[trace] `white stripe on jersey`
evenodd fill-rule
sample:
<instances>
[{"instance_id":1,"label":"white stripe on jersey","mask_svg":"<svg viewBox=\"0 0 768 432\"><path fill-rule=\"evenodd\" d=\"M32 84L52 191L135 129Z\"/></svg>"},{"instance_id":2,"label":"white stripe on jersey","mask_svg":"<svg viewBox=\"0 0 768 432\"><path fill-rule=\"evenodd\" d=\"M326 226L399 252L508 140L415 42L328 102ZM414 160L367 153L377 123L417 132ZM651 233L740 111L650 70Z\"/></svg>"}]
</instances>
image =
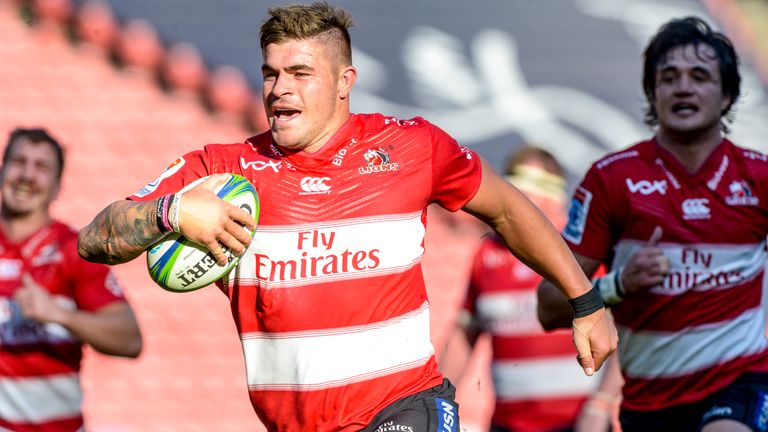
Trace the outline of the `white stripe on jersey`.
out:
<instances>
[{"instance_id":1,"label":"white stripe on jersey","mask_svg":"<svg viewBox=\"0 0 768 432\"><path fill-rule=\"evenodd\" d=\"M78 417L81 411L82 395L78 373L71 373L51 376L24 378L0 378L0 417L10 422L19 423L41 423L56 419Z\"/></svg>"},{"instance_id":2,"label":"white stripe on jersey","mask_svg":"<svg viewBox=\"0 0 768 432\"><path fill-rule=\"evenodd\" d=\"M281 226L259 226L254 239L229 279L238 278L241 283L256 283L265 288L284 288L401 273L419 263L424 253L423 242L425 234L425 227L421 220L421 212L414 213L342 220L312 224Z\"/></svg>"},{"instance_id":3,"label":"white stripe on jersey","mask_svg":"<svg viewBox=\"0 0 768 432\"><path fill-rule=\"evenodd\" d=\"M496 336L542 336L544 332L536 313L537 298L535 289L524 291L511 291L483 293L478 296L476 302L476 316L487 331Z\"/></svg>"},{"instance_id":4,"label":"white stripe on jersey","mask_svg":"<svg viewBox=\"0 0 768 432\"><path fill-rule=\"evenodd\" d=\"M386 375L423 365L433 356L434 349L429 336L429 305L425 302L419 309L387 321L361 326L324 330L284 333L249 333L241 335L246 366L247 380L250 390L308 390L333 387Z\"/></svg>"},{"instance_id":5,"label":"white stripe on jersey","mask_svg":"<svg viewBox=\"0 0 768 432\"><path fill-rule=\"evenodd\" d=\"M574 356L570 356L543 358L525 360L518 359L506 361L494 361L491 367L495 391L498 399L506 402L525 399L556 397L583 396L595 389L600 380L598 376L588 377L583 373ZM598 375L602 374L601 370Z\"/></svg>"},{"instance_id":6,"label":"white stripe on jersey","mask_svg":"<svg viewBox=\"0 0 768 432\"><path fill-rule=\"evenodd\" d=\"M692 290L700 292L730 288L741 285L756 278L764 269L768 255L765 241L758 244L737 245L707 244L698 244L682 245L674 243L662 243L658 246L669 259L671 267L669 274L661 285L650 290L652 294L676 296ZM621 240L615 248L616 254L611 268L617 268L625 264L634 252L643 247L645 243L631 240Z\"/></svg>"},{"instance_id":7,"label":"white stripe on jersey","mask_svg":"<svg viewBox=\"0 0 768 432\"><path fill-rule=\"evenodd\" d=\"M738 358L758 353L766 349L768 344L764 335L765 315L761 306L747 311L733 320L687 328L683 332L675 333L644 331L634 332L625 327L618 327L619 335L619 353L624 373L629 377L645 379L660 378L672 378L686 375Z\"/></svg>"}]
</instances>

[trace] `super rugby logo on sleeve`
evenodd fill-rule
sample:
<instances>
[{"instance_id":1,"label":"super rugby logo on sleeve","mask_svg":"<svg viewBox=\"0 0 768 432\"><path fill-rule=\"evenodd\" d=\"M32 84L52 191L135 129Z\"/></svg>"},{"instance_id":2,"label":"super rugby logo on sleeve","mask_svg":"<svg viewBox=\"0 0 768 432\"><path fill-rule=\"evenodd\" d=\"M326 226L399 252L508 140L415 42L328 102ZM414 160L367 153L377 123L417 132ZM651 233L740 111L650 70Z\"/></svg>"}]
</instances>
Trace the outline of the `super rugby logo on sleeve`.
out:
<instances>
[{"instance_id":1,"label":"super rugby logo on sleeve","mask_svg":"<svg viewBox=\"0 0 768 432\"><path fill-rule=\"evenodd\" d=\"M563 231L563 237L576 245L581 243L585 228L592 196L592 193L580 186L575 190L568 216L568 222Z\"/></svg>"},{"instance_id":2,"label":"super rugby logo on sleeve","mask_svg":"<svg viewBox=\"0 0 768 432\"><path fill-rule=\"evenodd\" d=\"M184 158L180 157L164 170L159 177L142 188L142 189L135 193L135 197L136 196L141 198L150 194L156 190L159 185L164 179L168 178L177 172L180 168L184 166L185 162Z\"/></svg>"}]
</instances>

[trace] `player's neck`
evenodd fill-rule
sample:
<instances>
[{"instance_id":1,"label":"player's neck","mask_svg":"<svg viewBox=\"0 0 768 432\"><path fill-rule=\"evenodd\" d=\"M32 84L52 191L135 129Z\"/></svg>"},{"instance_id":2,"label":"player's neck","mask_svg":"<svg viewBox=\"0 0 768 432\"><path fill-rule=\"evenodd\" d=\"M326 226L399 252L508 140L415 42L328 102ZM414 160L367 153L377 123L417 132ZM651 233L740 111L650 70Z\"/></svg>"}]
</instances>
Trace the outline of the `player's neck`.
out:
<instances>
[{"instance_id":1,"label":"player's neck","mask_svg":"<svg viewBox=\"0 0 768 432\"><path fill-rule=\"evenodd\" d=\"M3 208L0 217L0 223L7 239L15 243L25 240L45 226L49 224L52 220L48 212L32 212L24 215L10 214Z\"/></svg>"},{"instance_id":2,"label":"player's neck","mask_svg":"<svg viewBox=\"0 0 768 432\"><path fill-rule=\"evenodd\" d=\"M660 146L668 151L691 173L697 173L709 156L720 144L723 140L723 136L719 127L700 132L678 133L660 128L656 136L656 139Z\"/></svg>"}]
</instances>

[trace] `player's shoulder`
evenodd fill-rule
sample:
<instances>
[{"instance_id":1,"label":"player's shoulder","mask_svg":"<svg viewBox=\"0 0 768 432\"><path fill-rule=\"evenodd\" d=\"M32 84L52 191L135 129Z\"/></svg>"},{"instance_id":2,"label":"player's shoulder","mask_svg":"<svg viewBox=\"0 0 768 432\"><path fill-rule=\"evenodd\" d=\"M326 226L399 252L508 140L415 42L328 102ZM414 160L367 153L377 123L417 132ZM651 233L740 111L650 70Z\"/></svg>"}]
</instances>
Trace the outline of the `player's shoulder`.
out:
<instances>
[{"instance_id":1,"label":"player's shoulder","mask_svg":"<svg viewBox=\"0 0 768 432\"><path fill-rule=\"evenodd\" d=\"M639 142L620 150L608 153L601 158L595 161L592 165L591 170L595 171L616 172L626 172L627 169L632 169L647 164L652 144L650 140L645 141Z\"/></svg>"},{"instance_id":2,"label":"player's shoulder","mask_svg":"<svg viewBox=\"0 0 768 432\"><path fill-rule=\"evenodd\" d=\"M725 141L732 146L732 153L734 157L741 160L749 171L757 171L764 175L768 175L768 154L755 149L748 148L737 145L727 140Z\"/></svg>"},{"instance_id":3,"label":"player's shoulder","mask_svg":"<svg viewBox=\"0 0 768 432\"><path fill-rule=\"evenodd\" d=\"M240 142L212 143L206 144L203 149L204 152L211 156L228 156L236 154L249 153L261 148L266 149L270 148L272 141L272 137L270 131L266 131L248 138Z\"/></svg>"},{"instance_id":4,"label":"player's shoulder","mask_svg":"<svg viewBox=\"0 0 768 432\"><path fill-rule=\"evenodd\" d=\"M211 172L244 172L254 168L258 164L257 171L265 163L270 163L266 160L275 160L280 158L281 154L280 150L274 145L271 132L267 131L248 138L241 142L227 143L211 143L206 145L203 150L206 155Z\"/></svg>"},{"instance_id":5,"label":"player's shoulder","mask_svg":"<svg viewBox=\"0 0 768 432\"><path fill-rule=\"evenodd\" d=\"M56 248L62 251L66 257L78 256L77 252L78 231L75 227L59 220L54 220L48 225L49 234L45 243L52 245L57 245Z\"/></svg>"},{"instance_id":6,"label":"player's shoulder","mask_svg":"<svg viewBox=\"0 0 768 432\"><path fill-rule=\"evenodd\" d=\"M423 130L428 131L439 128L422 117L415 117L407 119L402 119L395 116L380 114L382 113L367 113L363 114L353 114L352 121L356 122L361 130L378 131L384 129L395 129L413 131Z\"/></svg>"},{"instance_id":7,"label":"player's shoulder","mask_svg":"<svg viewBox=\"0 0 768 432\"><path fill-rule=\"evenodd\" d=\"M58 220L54 220L50 223L49 228L51 231L52 237L62 240L66 240L77 239L78 231L75 227L65 222Z\"/></svg>"}]
</instances>

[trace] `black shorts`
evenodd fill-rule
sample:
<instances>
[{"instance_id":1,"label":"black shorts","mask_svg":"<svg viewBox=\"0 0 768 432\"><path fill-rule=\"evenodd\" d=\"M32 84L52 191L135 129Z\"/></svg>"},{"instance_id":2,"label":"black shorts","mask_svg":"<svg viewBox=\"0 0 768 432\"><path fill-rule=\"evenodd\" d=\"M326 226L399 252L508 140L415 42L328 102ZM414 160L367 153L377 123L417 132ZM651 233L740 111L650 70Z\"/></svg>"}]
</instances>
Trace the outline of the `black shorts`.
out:
<instances>
[{"instance_id":1,"label":"black shorts","mask_svg":"<svg viewBox=\"0 0 768 432\"><path fill-rule=\"evenodd\" d=\"M414 394L398 400L386 407L377 414L372 421L362 432L459 432L459 423L458 406L454 400L455 396L455 387L445 378L441 385Z\"/></svg>"},{"instance_id":2,"label":"black shorts","mask_svg":"<svg viewBox=\"0 0 768 432\"><path fill-rule=\"evenodd\" d=\"M700 402L672 407L667 409L649 412L621 409L620 418L623 432L671 431L678 432L697 432L705 425L717 420L728 419L737 421L750 427L753 432L768 432L768 373L753 373L749 372L741 375L731 384Z\"/></svg>"}]
</instances>

